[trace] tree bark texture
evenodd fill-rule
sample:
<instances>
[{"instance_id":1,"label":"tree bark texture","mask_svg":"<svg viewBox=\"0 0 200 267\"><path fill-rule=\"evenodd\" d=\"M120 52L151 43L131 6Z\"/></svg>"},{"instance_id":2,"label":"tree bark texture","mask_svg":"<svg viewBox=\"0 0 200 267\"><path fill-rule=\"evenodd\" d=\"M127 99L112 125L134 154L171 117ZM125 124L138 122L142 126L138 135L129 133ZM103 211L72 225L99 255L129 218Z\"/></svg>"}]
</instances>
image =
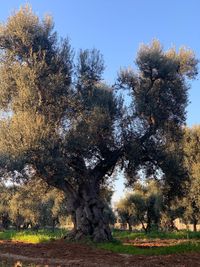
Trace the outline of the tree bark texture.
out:
<instances>
[{"instance_id":1,"label":"tree bark texture","mask_svg":"<svg viewBox=\"0 0 200 267\"><path fill-rule=\"evenodd\" d=\"M74 224L74 229L69 235L71 239L79 240L90 237L94 242L98 242L109 241L112 239L111 231L109 225L109 219L105 216L104 211L105 206L104 202L100 198L100 197L94 190L88 188L78 193L75 200L69 199L69 208L68 212L72 215L72 220Z\"/></svg>"}]
</instances>

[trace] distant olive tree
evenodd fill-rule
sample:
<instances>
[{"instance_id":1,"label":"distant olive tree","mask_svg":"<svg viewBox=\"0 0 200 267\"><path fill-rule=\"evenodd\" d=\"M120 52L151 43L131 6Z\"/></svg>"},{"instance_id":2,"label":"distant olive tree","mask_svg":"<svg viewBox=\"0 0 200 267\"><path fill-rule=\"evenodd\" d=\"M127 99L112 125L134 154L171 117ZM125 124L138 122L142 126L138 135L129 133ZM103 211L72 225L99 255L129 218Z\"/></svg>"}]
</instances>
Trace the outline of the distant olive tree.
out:
<instances>
[{"instance_id":1,"label":"distant olive tree","mask_svg":"<svg viewBox=\"0 0 200 267\"><path fill-rule=\"evenodd\" d=\"M11 187L7 187L4 183L0 183L0 229L8 229L11 223L10 214L10 200L11 200L13 195L15 191L15 188Z\"/></svg>"},{"instance_id":2,"label":"distant olive tree","mask_svg":"<svg viewBox=\"0 0 200 267\"><path fill-rule=\"evenodd\" d=\"M185 164L188 170L189 174L189 181L187 181L186 186L186 191L185 196L183 199L182 205L183 205L185 211L184 214L184 219L185 221L193 224L193 227L194 231L197 231L197 225L200 221L200 126L195 126L191 128L185 128L184 143L185 160Z\"/></svg>"},{"instance_id":3,"label":"distant olive tree","mask_svg":"<svg viewBox=\"0 0 200 267\"><path fill-rule=\"evenodd\" d=\"M134 189L132 193L128 194L125 198L120 200L117 205L116 210L118 215L122 222L128 223L129 230L132 230L132 226L137 225L141 225L142 229L146 232L151 231L152 227L157 228L157 230L160 226L160 222L163 209L163 203L162 192L158 186L153 180L146 185L137 184Z\"/></svg>"},{"instance_id":4,"label":"distant olive tree","mask_svg":"<svg viewBox=\"0 0 200 267\"><path fill-rule=\"evenodd\" d=\"M31 181L23 185L17 186L14 193L10 199L10 201L7 205L9 211L9 215L11 222L15 225L18 230L22 228L25 229L29 228L36 229L40 227L45 227L49 226L54 230L59 223L59 219L65 217L65 221L68 215L66 212L66 200L63 193L54 188L49 188L39 180L40 181Z\"/></svg>"}]
</instances>

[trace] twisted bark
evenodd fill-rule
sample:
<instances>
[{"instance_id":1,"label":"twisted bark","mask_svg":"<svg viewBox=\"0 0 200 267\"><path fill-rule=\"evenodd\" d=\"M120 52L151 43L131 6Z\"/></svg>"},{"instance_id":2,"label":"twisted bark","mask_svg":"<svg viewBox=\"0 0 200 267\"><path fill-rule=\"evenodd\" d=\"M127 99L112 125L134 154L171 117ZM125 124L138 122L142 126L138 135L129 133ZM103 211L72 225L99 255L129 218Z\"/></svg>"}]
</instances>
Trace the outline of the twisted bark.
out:
<instances>
[{"instance_id":1,"label":"twisted bark","mask_svg":"<svg viewBox=\"0 0 200 267\"><path fill-rule=\"evenodd\" d=\"M109 219L105 216L104 212L105 204L100 198L99 194L95 191L93 187L88 187L87 190L85 189L77 194L77 198L73 200L69 198L70 204L68 212L72 215L72 219L74 224L74 228L70 234L69 234L68 238L72 239L79 240L90 237L94 242L110 241L112 238L111 231L109 225Z\"/></svg>"}]
</instances>

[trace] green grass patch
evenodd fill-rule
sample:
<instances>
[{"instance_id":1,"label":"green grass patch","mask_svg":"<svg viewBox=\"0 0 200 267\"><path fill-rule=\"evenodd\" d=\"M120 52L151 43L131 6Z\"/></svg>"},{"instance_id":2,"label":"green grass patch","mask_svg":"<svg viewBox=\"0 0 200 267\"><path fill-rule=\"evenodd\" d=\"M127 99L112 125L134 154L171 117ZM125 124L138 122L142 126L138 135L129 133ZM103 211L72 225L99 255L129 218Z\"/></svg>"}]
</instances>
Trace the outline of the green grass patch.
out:
<instances>
[{"instance_id":1,"label":"green grass patch","mask_svg":"<svg viewBox=\"0 0 200 267\"><path fill-rule=\"evenodd\" d=\"M9 240L25 242L30 243L36 243L47 242L53 240L59 239L63 237L67 232L66 230L58 229L57 229L53 232L49 230L44 229L36 232L34 231L28 230L22 231L8 230L1 232L0 233L0 240Z\"/></svg>"},{"instance_id":2,"label":"green grass patch","mask_svg":"<svg viewBox=\"0 0 200 267\"><path fill-rule=\"evenodd\" d=\"M197 242L190 242L173 246L164 247L148 248L140 248L129 245L125 245L115 242L109 242L111 243L106 243L98 244L97 247L103 249L111 251L117 253L121 253L135 255L161 255L172 254L188 252L195 252L200 251L200 244Z\"/></svg>"},{"instance_id":3,"label":"green grass patch","mask_svg":"<svg viewBox=\"0 0 200 267\"><path fill-rule=\"evenodd\" d=\"M200 232L184 231L165 232L159 231L154 231L146 234L145 232L133 232L117 230L114 230L113 232L113 236L114 238L122 240L127 239L178 239L200 239Z\"/></svg>"}]
</instances>

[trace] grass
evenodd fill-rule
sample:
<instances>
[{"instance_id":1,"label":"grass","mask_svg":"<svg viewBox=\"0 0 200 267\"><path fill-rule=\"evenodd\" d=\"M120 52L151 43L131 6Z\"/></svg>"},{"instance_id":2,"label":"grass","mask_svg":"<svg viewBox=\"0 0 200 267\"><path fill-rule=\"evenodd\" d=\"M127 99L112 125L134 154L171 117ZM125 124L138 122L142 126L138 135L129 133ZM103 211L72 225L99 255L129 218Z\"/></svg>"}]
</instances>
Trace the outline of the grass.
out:
<instances>
[{"instance_id":1,"label":"grass","mask_svg":"<svg viewBox=\"0 0 200 267\"><path fill-rule=\"evenodd\" d=\"M178 239L200 239L200 232L182 231L169 232L155 231L148 233L147 234L143 232L133 232L117 230L114 230L113 233L113 237L116 239L124 240L127 239Z\"/></svg>"},{"instance_id":2,"label":"grass","mask_svg":"<svg viewBox=\"0 0 200 267\"><path fill-rule=\"evenodd\" d=\"M134 255L161 255L174 254L188 252L195 252L200 251L200 244L197 242L190 242L178 245L165 247L149 248L139 248L129 245L125 245L115 242L109 242L111 243L106 243L98 244L97 247L103 249L111 251L117 253L122 253Z\"/></svg>"},{"instance_id":3,"label":"grass","mask_svg":"<svg viewBox=\"0 0 200 267\"><path fill-rule=\"evenodd\" d=\"M117 230L113 230L113 236L115 240L113 242L98 244L97 247L118 253L122 253L136 255L161 255L181 253L188 252L195 252L200 251L200 243L198 239L200 239L200 232L183 231L169 232L152 232L148 233L140 232L133 232ZM184 243L171 246L159 247L152 247L140 248L135 246L129 245L124 245L122 241L129 240L133 240L136 239L147 240L158 239L162 239L174 239L178 240L183 239L188 239L188 242L184 242Z\"/></svg>"},{"instance_id":4,"label":"grass","mask_svg":"<svg viewBox=\"0 0 200 267\"><path fill-rule=\"evenodd\" d=\"M37 232L29 230L21 231L9 230L3 231L5 232L0 232L0 240L6 240L19 241L27 243L38 243L47 242L53 240L62 238L67 232L66 230L58 229L57 229L53 232L49 230L42 229L42 230L37 231Z\"/></svg>"}]
</instances>

